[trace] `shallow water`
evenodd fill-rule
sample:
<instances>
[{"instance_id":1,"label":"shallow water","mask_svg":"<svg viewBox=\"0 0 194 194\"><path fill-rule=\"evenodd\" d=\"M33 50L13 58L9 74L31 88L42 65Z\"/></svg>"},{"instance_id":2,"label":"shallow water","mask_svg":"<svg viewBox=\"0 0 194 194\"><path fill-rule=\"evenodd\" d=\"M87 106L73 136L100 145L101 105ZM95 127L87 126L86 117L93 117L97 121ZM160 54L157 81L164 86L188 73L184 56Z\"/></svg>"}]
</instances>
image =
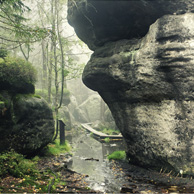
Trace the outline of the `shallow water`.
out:
<instances>
[{"instance_id":1,"label":"shallow water","mask_svg":"<svg viewBox=\"0 0 194 194\"><path fill-rule=\"evenodd\" d=\"M102 143L93 138L88 134L87 133L83 133L78 136L72 138L73 146L74 153L73 154L72 163L67 167L70 168L70 169L82 174L88 175L88 177L85 181L89 182L89 187L92 189L97 190L103 192L120 192L120 189L124 183L123 179L118 177L116 178L114 174L111 166L109 161L107 159L107 155L117 150L124 150L124 147L122 142L120 142Z\"/></svg>"},{"instance_id":2,"label":"shallow water","mask_svg":"<svg viewBox=\"0 0 194 194\"><path fill-rule=\"evenodd\" d=\"M124 144L120 142L102 143L95 139L91 137L91 135L82 130L75 133L71 138L72 145L73 149L73 155L72 160L67 167L72 170L82 174L87 175L86 181L88 182L91 189L105 193L118 193L122 192L135 193L176 193L184 193L185 190L188 193L194 193L194 182L189 181L188 179L174 178L165 174L160 174L153 171L144 169L130 164L126 161L119 161L119 162L107 160L107 155L117 150L125 150Z\"/></svg>"}]
</instances>

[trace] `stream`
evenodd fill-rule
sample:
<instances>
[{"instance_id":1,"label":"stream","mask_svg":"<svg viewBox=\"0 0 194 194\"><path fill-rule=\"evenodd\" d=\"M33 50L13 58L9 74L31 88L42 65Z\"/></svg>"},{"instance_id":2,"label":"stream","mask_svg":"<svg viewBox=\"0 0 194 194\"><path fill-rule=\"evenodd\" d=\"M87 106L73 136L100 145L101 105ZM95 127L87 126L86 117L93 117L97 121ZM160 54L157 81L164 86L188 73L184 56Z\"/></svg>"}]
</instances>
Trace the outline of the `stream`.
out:
<instances>
[{"instance_id":1,"label":"stream","mask_svg":"<svg viewBox=\"0 0 194 194\"><path fill-rule=\"evenodd\" d=\"M124 149L122 143L123 142L111 143L102 143L91 137L90 134L84 133L72 139L74 152L72 160L72 162L68 167L72 170L82 174L88 175L88 178L85 180L89 182L89 187L94 190L97 190L103 192L119 192L123 182L122 180L116 179L112 171L109 161L106 159L108 154L112 153L114 151L118 150L122 150Z\"/></svg>"},{"instance_id":2,"label":"stream","mask_svg":"<svg viewBox=\"0 0 194 194\"><path fill-rule=\"evenodd\" d=\"M103 143L93 138L90 134L83 130L77 130L72 136L68 138L72 145L73 149L73 154L71 162L68 163L68 168L81 174L86 175L85 181L89 184L90 189L104 193L146 193L150 192L157 193L194 193L194 182L188 178L184 179L180 177L173 178L169 175L165 173L160 174L156 172L149 170L144 169L130 164L126 161L110 161L107 159L107 155L117 150L126 150L122 141Z\"/></svg>"}]
</instances>

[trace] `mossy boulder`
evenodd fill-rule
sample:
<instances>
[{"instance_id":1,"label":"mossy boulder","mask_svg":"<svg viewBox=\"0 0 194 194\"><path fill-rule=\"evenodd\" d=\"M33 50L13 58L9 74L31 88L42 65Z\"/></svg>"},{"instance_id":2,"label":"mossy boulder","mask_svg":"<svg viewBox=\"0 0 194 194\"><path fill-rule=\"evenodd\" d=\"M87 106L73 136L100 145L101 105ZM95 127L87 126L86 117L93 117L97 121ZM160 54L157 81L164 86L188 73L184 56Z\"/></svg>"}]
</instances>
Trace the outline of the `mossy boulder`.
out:
<instances>
[{"instance_id":1,"label":"mossy boulder","mask_svg":"<svg viewBox=\"0 0 194 194\"><path fill-rule=\"evenodd\" d=\"M34 84L36 80L36 72L33 66L28 62L20 58L18 58L6 56L7 57L1 58L0 59L0 70L1 68L0 75L0 91L3 90L9 91L10 92L14 94L21 93L25 94L28 93L34 93L35 88L34 85Z\"/></svg>"},{"instance_id":2,"label":"mossy boulder","mask_svg":"<svg viewBox=\"0 0 194 194\"><path fill-rule=\"evenodd\" d=\"M13 149L23 154L27 155L31 155L51 142L54 134L54 122L52 113L52 109L50 108L45 100L39 96L33 94L35 89L34 84L36 80L36 72L31 63L19 58L7 56L7 53L0 50L0 152L7 150Z\"/></svg>"},{"instance_id":3,"label":"mossy boulder","mask_svg":"<svg viewBox=\"0 0 194 194\"><path fill-rule=\"evenodd\" d=\"M33 154L37 151L45 146L52 141L52 138L54 134L54 123L53 118L52 111L44 99L36 97L32 95L15 95L13 102L11 99L5 108L1 109L0 116L0 135L1 133L0 140L0 152L9 149L13 149L23 154L28 155Z\"/></svg>"}]
</instances>

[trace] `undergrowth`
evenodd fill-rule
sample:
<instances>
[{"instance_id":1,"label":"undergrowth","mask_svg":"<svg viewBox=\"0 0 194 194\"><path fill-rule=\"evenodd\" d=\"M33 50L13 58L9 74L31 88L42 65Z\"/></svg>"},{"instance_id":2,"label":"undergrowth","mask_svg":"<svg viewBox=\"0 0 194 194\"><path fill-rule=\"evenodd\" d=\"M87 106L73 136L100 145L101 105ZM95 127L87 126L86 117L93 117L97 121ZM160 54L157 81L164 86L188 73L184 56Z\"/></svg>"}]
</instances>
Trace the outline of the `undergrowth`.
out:
<instances>
[{"instance_id":1,"label":"undergrowth","mask_svg":"<svg viewBox=\"0 0 194 194\"><path fill-rule=\"evenodd\" d=\"M10 175L15 177L19 177L21 178L27 175L33 176L37 174L38 172L36 169L36 161L25 159L23 155L19 154L14 151L11 151L6 153L0 154L0 176L3 177L7 175Z\"/></svg>"},{"instance_id":2,"label":"undergrowth","mask_svg":"<svg viewBox=\"0 0 194 194\"><path fill-rule=\"evenodd\" d=\"M67 142L66 140L64 145L60 145L60 140L58 139L57 138L54 142L48 145L48 148L46 152L47 155L59 155L61 153L70 152L71 148L70 143L69 145L68 140Z\"/></svg>"},{"instance_id":3,"label":"undergrowth","mask_svg":"<svg viewBox=\"0 0 194 194\"><path fill-rule=\"evenodd\" d=\"M64 185L66 184L64 180L62 180L62 176L59 172L55 172L49 168L45 169L47 170L42 171L38 169L38 162L40 161L41 163L41 158L38 157L40 156L35 156L35 157L31 159L27 159L21 154L19 154L12 150L6 153L4 153L0 154L0 184L2 179L6 180L9 176L9 179L13 179L13 183L10 183L13 185L0 186L0 193L3 192L10 192L10 188L11 189L15 192L19 193L26 192L26 191L30 193L49 193L56 192L56 189L57 185ZM60 153L64 153L70 151L71 148L68 142L61 146L59 140L56 140L53 144L49 144L47 151L47 154L52 155L59 155ZM12 178L10 177L15 177L16 179ZM14 184L14 188L13 190L13 186ZM26 189L28 190L23 190Z\"/></svg>"}]
</instances>

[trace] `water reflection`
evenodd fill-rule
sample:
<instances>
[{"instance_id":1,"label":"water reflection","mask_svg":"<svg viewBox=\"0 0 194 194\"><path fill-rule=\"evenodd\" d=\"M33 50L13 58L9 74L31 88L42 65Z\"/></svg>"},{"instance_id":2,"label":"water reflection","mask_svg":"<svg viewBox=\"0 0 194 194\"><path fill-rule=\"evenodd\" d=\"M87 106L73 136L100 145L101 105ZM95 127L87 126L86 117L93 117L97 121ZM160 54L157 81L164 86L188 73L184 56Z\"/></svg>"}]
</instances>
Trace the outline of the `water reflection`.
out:
<instances>
[{"instance_id":1,"label":"water reflection","mask_svg":"<svg viewBox=\"0 0 194 194\"><path fill-rule=\"evenodd\" d=\"M87 181L89 182L90 186L90 188L104 192L119 192L123 182L116 179L114 174L113 173L108 160L107 159L107 155L117 150L124 150L122 142L106 143L102 143L93 138L88 134L84 133L82 133L77 136L72 138L72 142L74 151L73 158L72 157L73 162L67 167L70 168L70 169L82 174L88 175Z\"/></svg>"}]
</instances>

